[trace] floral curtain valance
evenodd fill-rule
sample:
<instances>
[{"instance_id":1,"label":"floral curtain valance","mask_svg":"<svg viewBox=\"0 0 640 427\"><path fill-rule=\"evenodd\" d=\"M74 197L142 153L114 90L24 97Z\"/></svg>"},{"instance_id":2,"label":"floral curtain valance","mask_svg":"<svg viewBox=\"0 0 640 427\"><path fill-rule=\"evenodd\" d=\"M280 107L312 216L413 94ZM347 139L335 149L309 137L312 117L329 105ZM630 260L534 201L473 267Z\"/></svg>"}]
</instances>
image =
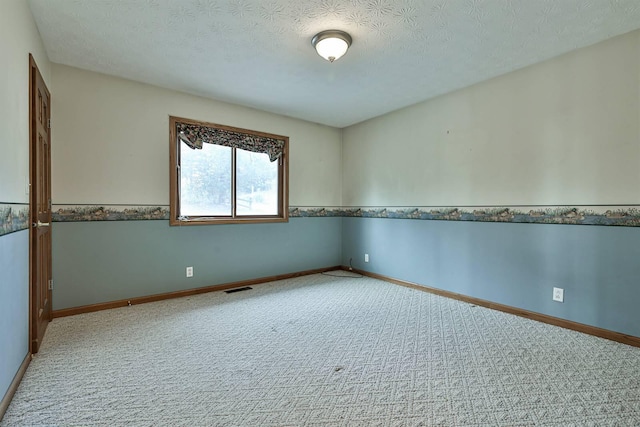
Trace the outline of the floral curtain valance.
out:
<instances>
[{"instance_id":1,"label":"floral curtain valance","mask_svg":"<svg viewBox=\"0 0 640 427\"><path fill-rule=\"evenodd\" d=\"M193 124L181 123L176 123L179 140L181 140L192 149L202 149L203 143L207 143L241 149L253 152L262 153L266 153L272 162L282 157L285 146L285 141L283 140L245 133L238 132L226 129Z\"/></svg>"}]
</instances>

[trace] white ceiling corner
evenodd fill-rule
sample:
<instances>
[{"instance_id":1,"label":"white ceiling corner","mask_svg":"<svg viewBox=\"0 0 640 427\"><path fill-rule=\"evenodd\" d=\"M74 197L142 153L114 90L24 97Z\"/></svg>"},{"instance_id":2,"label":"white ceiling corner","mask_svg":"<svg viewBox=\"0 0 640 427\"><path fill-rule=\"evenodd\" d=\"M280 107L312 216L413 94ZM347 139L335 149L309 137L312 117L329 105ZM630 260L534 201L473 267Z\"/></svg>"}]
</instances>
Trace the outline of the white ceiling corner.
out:
<instances>
[{"instance_id":1,"label":"white ceiling corner","mask_svg":"<svg viewBox=\"0 0 640 427\"><path fill-rule=\"evenodd\" d=\"M28 0L50 59L54 62L152 84L337 127L344 127L523 67L602 40L640 28L640 0ZM332 64L319 57L309 43L313 35L325 29L341 29L353 35L353 45L344 57Z\"/></svg>"}]
</instances>

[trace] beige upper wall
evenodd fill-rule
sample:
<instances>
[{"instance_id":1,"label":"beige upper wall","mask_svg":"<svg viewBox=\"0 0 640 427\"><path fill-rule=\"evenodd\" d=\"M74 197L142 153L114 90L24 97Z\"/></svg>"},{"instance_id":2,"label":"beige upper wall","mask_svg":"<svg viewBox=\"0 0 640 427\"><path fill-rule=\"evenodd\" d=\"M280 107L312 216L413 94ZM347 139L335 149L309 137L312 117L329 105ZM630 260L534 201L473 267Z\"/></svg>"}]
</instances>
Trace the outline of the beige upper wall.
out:
<instances>
[{"instance_id":1,"label":"beige upper wall","mask_svg":"<svg viewBox=\"0 0 640 427\"><path fill-rule=\"evenodd\" d=\"M0 202L28 203L27 185L29 176L29 52L33 55L46 83L50 87L50 65L39 34L26 0L2 0L0 15L0 179Z\"/></svg>"},{"instance_id":2,"label":"beige upper wall","mask_svg":"<svg viewBox=\"0 0 640 427\"><path fill-rule=\"evenodd\" d=\"M290 206L341 206L341 131L334 128L255 110L65 66L52 64L54 102L52 112L53 128L52 177L53 204L140 204L167 205L169 201L169 115L177 116L288 136L290 137Z\"/></svg>"},{"instance_id":3,"label":"beige upper wall","mask_svg":"<svg viewBox=\"0 0 640 427\"><path fill-rule=\"evenodd\" d=\"M640 32L633 32L494 79L345 129L343 137L343 202L345 206L411 206L633 204L640 204L640 108Z\"/></svg>"},{"instance_id":4,"label":"beige upper wall","mask_svg":"<svg viewBox=\"0 0 640 427\"><path fill-rule=\"evenodd\" d=\"M56 204L168 204L168 115L175 115L291 136L291 175L290 204L296 206L400 206L640 204L638 188L640 181L640 32L634 32L342 130L337 129L59 65L52 64L50 89L53 93L53 197ZM20 91L11 85L1 103L4 128L11 129L3 141L3 150L0 188L10 201L27 201L23 186L28 172L27 97L19 98ZM28 23L13 30L25 32L22 45L41 44L25 3L11 0L13 27L20 17ZM17 58L0 71L11 75L1 81L27 85L27 75L20 76ZM0 46L14 59L21 51L3 36ZM47 79L49 64L37 57L44 55L36 50L36 57ZM18 139L26 142L18 148L12 144Z\"/></svg>"}]
</instances>

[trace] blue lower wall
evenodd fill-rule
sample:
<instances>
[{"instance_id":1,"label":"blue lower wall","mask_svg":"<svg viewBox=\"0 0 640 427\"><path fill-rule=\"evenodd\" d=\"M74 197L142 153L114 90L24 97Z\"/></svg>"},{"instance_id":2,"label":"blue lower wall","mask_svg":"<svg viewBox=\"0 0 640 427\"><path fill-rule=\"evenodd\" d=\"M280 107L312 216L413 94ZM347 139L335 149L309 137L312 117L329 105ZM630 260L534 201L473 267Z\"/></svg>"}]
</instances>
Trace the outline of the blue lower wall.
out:
<instances>
[{"instance_id":1,"label":"blue lower wall","mask_svg":"<svg viewBox=\"0 0 640 427\"><path fill-rule=\"evenodd\" d=\"M396 278L635 336L640 336L640 262L640 228L484 222L445 221L375 218L304 217L290 219L289 223L169 227L166 220L58 222L53 224L54 310L237 281L349 263L351 257L354 267ZM28 351L28 229L0 236L0 397L4 394ZM553 286L565 288L565 303L552 302ZM185 278L185 266L194 266L194 278ZM370 263L364 263L364 253L370 254Z\"/></svg>"},{"instance_id":2,"label":"blue lower wall","mask_svg":"<svg viewBox=\"0 0 640 427\"><path fill-rule=\"evenodd\" d=\"M640 229L636 227L615 227L482 222L440 221L399 219L357 218L343 218L342 264L347 265L352 257L354 267L395 278L462 294L635 336L640 336L640 239ZM565 303L552 302L553 286L565 288ZM364 263L364 253L370 254L370 263Z\"/></svg>"},{"instance_id":3,"label":"blue lower wall","mask_svg":"<svg viewBox=\"0 0 640 427\"><path fill-rule=\"evenodd\" d=\"M20 366L28 352L29 330L29 230L25 230L4 235L0 237L0 399L4 396Z\"/></svg>"},{"instance_id":4,"label":"blue lower wall","mask_svg":"<svg viewBox=\"0 0 640 427\"><path fill-rule=\"evenodd\" d=\"M53 306L55 310L85 305L200 287L338 265L340 264L342 217L315 218L291 218L288 223L212 225L208 226L171 226L164 220L59 222L53 224L53 271L54 281ZM186 266L194 266L194 278L185 278Z\"/></svg>"}]
</instances>

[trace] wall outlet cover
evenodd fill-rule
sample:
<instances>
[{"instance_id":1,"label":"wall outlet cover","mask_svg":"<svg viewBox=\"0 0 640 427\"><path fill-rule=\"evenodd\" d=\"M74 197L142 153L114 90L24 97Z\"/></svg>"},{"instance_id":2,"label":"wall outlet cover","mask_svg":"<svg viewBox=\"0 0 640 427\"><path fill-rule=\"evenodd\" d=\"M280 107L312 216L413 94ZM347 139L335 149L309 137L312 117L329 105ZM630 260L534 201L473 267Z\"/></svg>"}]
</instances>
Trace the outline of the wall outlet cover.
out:
<instances>
[{"instance_id":1,"label":"wall outlet cover","mask_svg":"<svg viewBox=\"0 0 640 427\"><path fill-rule=\"evenodd\" d=\"M563 302L564 300L564 291L562 288L558 288L554 287L553 290L553 300L559 302Z\"/></svg>"}]
</instances>

